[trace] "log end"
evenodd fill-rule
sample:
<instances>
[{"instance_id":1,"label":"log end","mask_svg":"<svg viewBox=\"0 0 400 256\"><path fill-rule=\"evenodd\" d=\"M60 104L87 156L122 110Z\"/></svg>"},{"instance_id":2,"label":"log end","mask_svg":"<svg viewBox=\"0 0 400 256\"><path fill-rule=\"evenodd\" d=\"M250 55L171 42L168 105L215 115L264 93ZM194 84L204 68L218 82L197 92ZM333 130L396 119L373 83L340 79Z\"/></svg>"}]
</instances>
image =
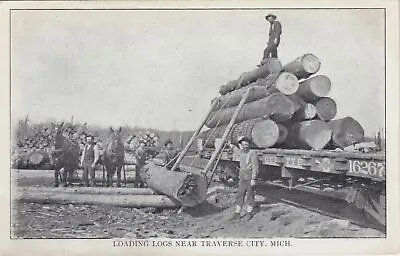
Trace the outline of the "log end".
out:
<instances>
[{"instance_id":1,"label":"log end","mask_svg":"<svg viewBox=\"0 0 400 256\"><path fill-rule=\"evenodd\" d=\"M333 132L332 139L334 144L342 149L348 146L362 142L365 140L364 134L364 130L360 123L351 117L345 117L345 118L333 120L328 124Z\"/></svg>"},{"instance_id":2,"label":"log end","mask_svg":"<svg viewBox=\"0 0 400 256\"><path fill-rule=\"evenodd\" d=\"M270 120L262 120L264 121L256 122L254 125L251 134L252 140L255 145L260 148L267 148L271 147L278 141L280 133L279 131L280 131L278 126L274 121Z\"/></svg>"},{"instance_id":3,"label":"log end","mask_svg":"<svg viewBox=\"0 0 400 256\"><path fill-rule=\"evenodd\" d=\"M332 119L336 116L337 112L337 107L336 103L333 99L325 97L318 100L318 101L315 105L317 113L317 115L319 119L324 121L328 121Z\"/></svg>"},{"instance_id":4,"label":"log end","mask_svg":"<svg viewBox=\"0 0 400 256\"><path fill-rule=\"evenodd\" d=\"M320 150L324 148L329 142L330 141L332 136L332 132L328 125L325 122L317 120L313 120L309 121L306 121L307 125L307 129L305 130L304 139L307 144L313 149L316 150Z\"/></svg>"},{"instance_id":5,"label":"log end","mask_svg":"<svg viewBox=\"0 0 400 256\"><path fill-rule=\"evenodd\" d=\"M299 82L296 76L291 73L287 72L281 72L275 81L275 86L278 90L286 95L290 95L295 93L298 89L299 85Z\"/></svg>"},{"instance_id":6,"label":"log end","mask_svg":"<svg viewBox=\"0 0 400 256\"><path fill-rule=\"evenodd\" d=\"M316 116L317 112L316 107L312 104L308 103L303 107L302 111L304 114L304 119L307 120L313 119Z\"/></svg>"},{"instance_id":7,"label":"log end","mask_svg":"<svg viewBox=\"0 0 400 256\"><path fill-rule=\"evenodd\" d=\"M312 78L311 79L313 80L310 80L310 89L315 96L320 97L326 97L329 93L331 89L331 82L329 78L327 76L323 75L319 75Z\"/></svg>"},{"instance_id":8,"label":"log end","mask_svg":"<svg viewBox=\"0 0 400 256\"><path fill-rule=\"evenodd\" d=\"M318 72L320 68L321 64L321 63L317 57L314 54L310 53L306 53L302 58L302 64L305 71L310 74L314 74Z\"/></svg>"}]
</instances>

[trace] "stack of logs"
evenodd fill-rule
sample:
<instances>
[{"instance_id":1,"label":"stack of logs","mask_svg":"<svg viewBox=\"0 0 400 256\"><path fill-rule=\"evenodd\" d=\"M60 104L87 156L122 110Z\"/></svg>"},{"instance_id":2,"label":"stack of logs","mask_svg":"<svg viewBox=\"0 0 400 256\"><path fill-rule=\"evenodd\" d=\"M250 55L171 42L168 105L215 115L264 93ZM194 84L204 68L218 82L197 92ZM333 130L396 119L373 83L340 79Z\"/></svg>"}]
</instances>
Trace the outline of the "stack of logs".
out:
<instances>
[{"instance_id":1,"label":"stack of logs","mask_svg":"<svg viewBox=\"0 0 400 256\"><path fill-rule=\"evenodd\" d=\"M247 137L256 148L268 148L273 147L299 149L313 149L313 150L342 148L364 141L364 131L362 127L357 121L350 117L332 120L336 116L337 108L335 101L328 96L331 88L331 81L326 75L316 75L320 68L321 63L315 55L308 53L283 66L277 58L271 58L262 66L252 71L244 73L238 78L220 87L220 97L216 98L213 111L206 123L208 130L202 133L204 147L214 147L216 142L221 138L231 118L245 91L250 87L250 93L245 104L238 115L233 129L228 139L235 143L239 135Z\"/></svg>"},{"instance_id":2,"label":"stack of logs","mask_svg":"<svg viewBox=\"0 0 400 256\"><path fill-rule=\"evenodd\" d=\"M141 142L145 143L145 148L146 154L148 158L152 158L156 156L159 152L160 148L160 143L159 136L156 134L149 131L143 132L145 133L140 132L136 134L129 136L125 144L125 151L130 154L133 155L135 151L138 147Z\"/></svg>"},{"instance_id":3,"label":"stack of logs","mask_svg":"<svg viewBox=\"0 0 400 256\"><path fill-rule=\"evenodd\" d=\"M56 130L55 132L56 125L55 124L39 128L38 128L30 135L18 141L14 159L12 165L16 168L51 168L50 163L50 155L52 151L52 143ZM85 122L82 126L78 124L74 125L70 124L65 124L63 130L65 135L73 142L79 145L80 149L83 150L86 140L86 136L90 134ZM96 136L95 141L99 146L102 152L102 144Z\"/></svg>"}]
</instances>

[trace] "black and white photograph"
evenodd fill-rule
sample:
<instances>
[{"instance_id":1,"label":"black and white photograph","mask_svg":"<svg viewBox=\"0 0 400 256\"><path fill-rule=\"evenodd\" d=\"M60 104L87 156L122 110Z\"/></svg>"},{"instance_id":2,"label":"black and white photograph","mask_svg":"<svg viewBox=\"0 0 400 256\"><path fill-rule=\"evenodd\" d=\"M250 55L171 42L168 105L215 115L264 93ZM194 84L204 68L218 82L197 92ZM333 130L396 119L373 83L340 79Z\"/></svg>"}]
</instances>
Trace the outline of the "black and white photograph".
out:
<instances>
[{"instance_id":1,"label":"black and white photograph","mask_svg":"<svg viewBox=\"0 0 400 256\"><path fill-rule=\"evenodd\" d=\"M40 239L121 239L143 243L160 239L188 241L182 246L190 246L199 238L215 247L214 239L230 239L222 246L235 246L240 239L304 239L388 238L387 173L399 171L388 168L387 154L392 154L388 145L387 102L387 8L105 8L99 8L14 8L9 12L10 76L10 229L10 240ZM293 247L293 240L280 240L276 243L268 241L269 246ZM267 246L262 240L244 246ZM116 240L109 247L123 246Z\"/></svg>"}]
</instances>

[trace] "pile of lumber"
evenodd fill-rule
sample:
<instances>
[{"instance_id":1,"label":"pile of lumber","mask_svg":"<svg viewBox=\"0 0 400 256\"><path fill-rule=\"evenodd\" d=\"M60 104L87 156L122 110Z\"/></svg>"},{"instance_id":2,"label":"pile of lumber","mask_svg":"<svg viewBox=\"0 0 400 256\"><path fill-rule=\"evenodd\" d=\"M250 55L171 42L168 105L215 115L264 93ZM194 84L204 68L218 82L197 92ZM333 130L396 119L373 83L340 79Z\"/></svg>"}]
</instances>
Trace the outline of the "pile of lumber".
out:
<instances>
[{"instance_id":1,"label":"pile of lumber","mask_svg":"<svg viewBox=\"0 0 400 256\"><path fill-rule=\"evenodd\" d=\"M245 91L250 90L249 96L239 113L232 131L227 139L235 143L239 135L247 137L256 148L267 148L271 147L320 150L326 148L330 149L346 147L364 141L364 131L361 125L351 117L334 120L337 112L336 102L328 96L331 88L331 80L326 76L318 73L321 63L314 54L308 53L283 66L277 58L270 58L261 66L249 72L244 73L237 79L230 81L219 89L221 96L213 100L213 112L205 123L209 129L202 133L203 147L214 147L223 134L235 111Z\"/></svg>"}]
</instances>

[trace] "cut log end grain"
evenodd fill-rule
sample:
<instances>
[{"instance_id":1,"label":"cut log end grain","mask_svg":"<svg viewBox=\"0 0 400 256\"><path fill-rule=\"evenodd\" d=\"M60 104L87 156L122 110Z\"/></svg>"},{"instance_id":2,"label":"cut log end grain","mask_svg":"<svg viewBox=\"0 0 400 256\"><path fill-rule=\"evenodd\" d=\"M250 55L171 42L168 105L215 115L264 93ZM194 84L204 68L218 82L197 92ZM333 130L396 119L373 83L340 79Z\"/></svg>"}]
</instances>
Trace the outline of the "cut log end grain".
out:
<instances>
[{"instance_id":1,"label":"cut log end grain","mask_svg":"<svg viewBox=\"0 0 400 256\"><path fill-rule=\"evenodd\" d=\"M43 153L36 151L35 151L31 153L29 157L29 163L33 165L38 165L44 160L44 156Z\"/></svg>"},{"instance_id":2,"label":"cut log end grain","mask_svg":"<svg viewBox=\"0 0 400 256\"><path fill-rule=\"evenodd\" d=\"M315 103L319 98L327 96L329 94L331 87L331 82L329 78L323 75L320 75L313 77L301 82L298 90L296 94L300 95L305 101Z\"/></svg>"},{"instance_id":3,"label":"cut log end grain","mask_svg":"<svg viewBox=\"0 0 400 256\"><path fill-rule=\"evenodd\" d=\"M317 116L320 120L327 121L331 120L332 119L336 116L337 112L337 107L336 103L333 99L326 97L319 99L318 101L315 105L317 114Z\"/></svg>"},{"instance_id":4,"label":"cut log end grain","mask_svg":"<svg viewBox=\"0 0 400 256\"><path fill-rule=\"evenodd\" d=\"M328 143L331 140L332 132L328 125L324 121L318 120L310 120L294 124L294 125L290 126L289 130L289 134L285 142L288 146L292 148L305 149L310 149L319 150L324 148Z\"/></svg>"},{"instance_id":5,"label":"cut log end grain","mask_svg":"<svg viewBox=\"0 0 400 256\"><path fill-rule=\"evenodd\" d=\"M304 106L303 107L301 112L305 120L313 119L316 115L317 114L316 107L312 104L308 103Z\"/></svg>"},{"instance_id":6,"label":"cut log end grain","mask_svg":"<svg viewBox=\"0 0 400 256\"><path fill-rule=\"evenodd\" d=\"M251 133L251 138L250 138L255 145L260 148L268 148L272 146L278 141L280 133L278 125L273 121L271 120L264 120L262 121L256 122L253 127Z\"/></svg>"},{"instance_id":7,"label":"cut log end grain","mask_svg":"<svg viewBox=\"0 0 400 256\"><path fill-rule=\"evenodd\" d=\"M359 143L364 141L364 130L360 124L360 123L351 117L346 117L344 118L330 121L328 124L332 131L332 140L334 145L342 149L348 146Z\"/></svg>"},{"instance_id":8,"label":"cut log end grain","mask_svg":"<svg viewBox=\"0 0 400 256\"><path fill-rule=\"evenodd\" d=\"M299 79L304 79L315 73L319 70L321 64L317 57L314 55L310 53L304 55L297 58L291 62L285 65L283 68L284 71L289 72L293 74Z\"/></svg>"},{"instance_id":9,"label":"cut log end grain","mask_svg":"<svg viewBox=\"0 0 400 256\"><path fill-rule=\"evenodd\" d=\"M296 76L290 73L286 72L283 72L279 74L279 75L276 79L274 84L276 89L286 95L290 95L295 93L298 90L299 84L298 80Z\"/></svg>"},{"instance_id":10,"label":"cut log end grain","mask_svg":"<svg viewBox=\"0 0 400 256\"><path fill-rule=\"evenodd\" d=\"M302 64L304 68L305 71L311 74L313 74L319 71L321 64L318 58L314 55L310 53L306 54L305 54L302 59Z\"/></svg>"}]
</instances>

